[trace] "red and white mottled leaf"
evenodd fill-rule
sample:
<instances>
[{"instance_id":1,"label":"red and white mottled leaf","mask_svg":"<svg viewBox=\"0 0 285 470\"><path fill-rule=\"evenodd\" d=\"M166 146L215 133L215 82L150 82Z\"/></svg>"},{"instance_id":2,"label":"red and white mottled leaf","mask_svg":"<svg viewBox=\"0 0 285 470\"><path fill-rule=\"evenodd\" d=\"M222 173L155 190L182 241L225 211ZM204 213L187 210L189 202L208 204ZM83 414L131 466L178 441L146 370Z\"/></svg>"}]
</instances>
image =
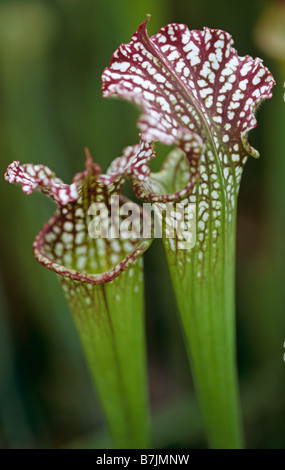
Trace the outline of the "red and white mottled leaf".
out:
<instances>
[{"instance_id":1,"label":"red and white mottled leaf","mask_svg":"<svg viewBox=\"0 0 285 470\"><path fill-rule=\"evenodd\" d=\"M184 202L195 203L197 211L197 243L189 259L186 254L179 253L189 260L181 263L183 270L189 262L189 272L193 270L192 262L195 262L195 270L202 278L208 262L208 254L212 253L214 267L219 252L222 248L229 225L233 223L242 168L249 154L258 157L258 152L251 147L247 140L248 132L257 125L254 113L258 105L263 99L271 97L271 89L275 81L270 72L263 64L261 59L253 59L248 56L240 57L232 46L233 42L231 36L223 31L206 28L202 31L191 31L184 25L172 24L166 26L149 39L146 28L147 21L141 25L129 44L122 44L114 54L109 68L104 70L103 77L103 96L119 96L133 102L142 108L143 113L139 120L138 125L142 133L142 138L148 142L159 139L162 143L177 145L185 152L189 163L189 171L181 159L169 158L166 165L159 174L150 175L135 186L143 192L146 188L150 193L165 194L185 186L191 179L193 168L192 148L191 143L200 140L200 154L196 160L197 166L193 169L199 173L193 188L185 194ZM168 249L177 256L177 244L170 243ZM193 138L186 149L182 136ZM201 141L205 147L201 149Z\"/></svg>"},{"instance_id":2,"label":"red and white mottled leaf","mask_svg":"<svg viewBox=\"0 0 285 470\"><path fill-rule=\"evenodd\" d=\"M148 216L139 208L137 218L134 223L132 237L124 237L119 230L119 225L126 217L120 213L120 209L128 200L121 195L121 188L127 174L127 166L123 165L107 175L102 175L99 165L93 162L91 157L87 151L86 170L75 175L71 185L67 185L57 178L50 169L42 165L25 164L21 166L18 161L13 162L8 168L4 178L11 183L20 183L25 194L29 194L37 189L46 194L57 203L58 209L55 214L46 224L35 239L34 246L34 253L37 260L50 269L67 278L91 284L99 284L113 280L123 271L129 267L150 245L151 239L142 239L143 220L150 222ZM98 238L92 238L89 231L90 223L94 217L88 208L94 203L103 203L106 208L108 221L113 220L113 229L118 233L117 238L106 231L106 236ZM111 206L112 197L117 196L117 202Z\"/></svg>"},{"instance_id":3,"label":"red and white mottled leaf","mask_svg":"<svg viewBox=\"0 0 285 470\"><path fill-rule=\"evenodd\" d=\"M142 200L152 202L165 202L178 201L193 191L196 182L199 176L199 170L201 147L196 145L196 140L193 144L193 150L191 153L191 170L189 173L189 178L179 186L179 181L174 192L166 194L161 193L162 188L154 185L154 181L151 177L150 169L148 163L150 159L155 158L156 154L154 144L146 142L142 136L139 144L125 148L122 156L114 160L108 170L107 175L102 176L105 183L115 180L122 174L129 176L131 180L136 196Z\"/></svg>"},{"instance_id":4,"label":"red and white mottled leaf","mask_svg":"<svg viewBox=\"0 0 285 470\"><path fill-rule=\"evenodd\" d=\"M46 194L57 203L58 209L54 215L45 225L36 238L33 246L36 259L46 267L57 273L79 334L92 379L116 447L123 448L129 444L135 448L148 448L148 429L144 341L143 296L143 268L142 255L151 243L151 238L145 239L140 235L143 231L142 220L147 219L151 227L148 215L138 205L132 228L132 237L124 237L120 230L115 239L110 235L100 238L91 238L90 227L97 206L90 212L93 203L103 203L104 209L100 223L105 224L109 219L113 220L115 231L124 221L124 215L129 211L120 212L128 202L121 194L121 188L127 169L124 165L108 175L102 175L99 165L95 164L87 150L86 170L76 174L71 185L64 185L50 169L42 165L29 164L21 166L18 161L11 164L5 175L7 182L20 184L27 195L37 189Z\"/></svg>"},{"instance_id":5,"label":"red and white mottled leaf","mask_svg":"<svg viewBox=\"0 0 285 470\"><path fill-rule=\"evenodd\" d=\"M164 27L154 36L148 37L145 20L133 36L130 44L122 44L113 55L110 66L103 73L103 96L118 96L131 101L142 108L143 112L138 122L144 140L148 142L158 140L165 144L173 144L181 148L186 154L190 167L189 179L191 179L193 143L200 148L200 158L196 153L196 168L200 175L191 195L188 191L185 197L189 197L189 202L197 203L197 235L200 250L208 244L216 245L220 233L224 233L225 222L232 220L236 203L242 169L248 155L258 156L258 152L250 146L247 140L248 132L255 127L257 123L254 113L259 103L266 98L271 98L271 88L275 82L270 72L259 58L254 59L249 56L239 57L233 46L231 35L224 31L206 28L202 31L189 31L187 26L179 24L171 24ZM155 178L150 177L147 182L150 192ZM176 176L175 188L181 187ZM185 139L189 139L185 147ZM168 168L172 168L169 161Z\"/></svg>"},{"instance_id":6,"label":"red and white mottled leaf","mask_svg":"<svg viewBox=\"0 0 285 470\"><path fill-rule=\"evenodd\" d=\"M270 72L263 64L261 59L253 59L249 56L239 57L233 46L231 35L224 31L206 28L202 31L191 31L183 24L170 24L161 29L159 33L149 38L146 30L147 20L141 25L129 44L122 44L112 57L110 67L106 68L102 76L104 97L117 95L132 101L143 108L144 112L138 124L146 141L158 140L166 144L179 144L186 132L194 134L211 143L211 147L217 152L231 154L233 163L240 162L246 154L259 155L247 142L247 132L257 124L253 113L259 103L265 98L271 97L271 90L274 80Z\"/></svg>"},{"instance_id":7,"label":"red and white mottled leaf","mask_svg":"<svg viewBox=\"0 0 285 470\"><path fill-rule=\"evenodd\" d=\"M11 183L18 183L22 185L23 193L30 194L37 189L44 193L48 194L56 203L64 205L78 198L78 192L76 184L66 185L58 178L56 178L54 173L48 167L41 165L25 164L21 166L19 161L14 161L8 168L5 174L5 180Z\"/></svg>"},{"instance_id":8,"label":"red and white mottled leaf","mask_svg":"<svg viewBox=\"0 0 285 470\"><path fill-rule=\"evenodd\" d=\"M171 24L161 29L157 35L148 38L145 22L141 25L129 44L124 44L114 53L110 66L103 74L103 96L119 96L133 102L142 108L143 113L138 122L143 138L148 142L158 140L168 145L173 144L181 148L188 158L189 166L179 149L170 154L160 172L148 176L147 183L151 189L165 194L180 189L185 177L191 179L191 143L186 149L181 137L193 135L192 142L200 138L205 147L201 153L199 170L200 176L192 192L181 201L185 206L193 202L194 211L180 216L180 228L185 228L191 237L181 232L185 249L179 249L179 234L167 239L167 225L164 240L164 244L188 349L210 441L212 448L222 446L240 448L242 444L239 428L240 416L235 383L234 342L234 292L236 209L237 197L242 169L248 155L258 156L258 152L251 147L247 140L248 132L256 126L255 111L259 103L266 98L270 98L274 79L261 60L238 56L230 35L223 31L206 28L202 31L190 31L185 25ZM205 348L201 354L201 347L204 341Z\"/></svg>"}]
</instances>

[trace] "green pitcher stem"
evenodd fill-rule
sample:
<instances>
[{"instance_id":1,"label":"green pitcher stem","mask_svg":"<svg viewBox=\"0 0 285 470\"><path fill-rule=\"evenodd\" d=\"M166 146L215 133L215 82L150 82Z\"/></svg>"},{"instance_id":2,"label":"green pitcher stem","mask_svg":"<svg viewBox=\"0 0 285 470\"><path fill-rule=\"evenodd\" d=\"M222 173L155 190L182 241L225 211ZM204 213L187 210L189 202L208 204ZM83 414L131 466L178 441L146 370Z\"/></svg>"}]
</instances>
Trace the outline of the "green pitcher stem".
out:
<instances>
[{"instance_id":1,"label":"green pitcher stem","mask_svg":"<svg viewBox=\"0 0 285 470\"><path fill-rule=\"evenodd\" d=\"M176 260L172 250L166 249L181 317L185 339L197 391L209 441L211 448L241 448L243 444L236 364L235 319L235 213L231 224L226 224L224 235L220 232L221 237L215 248L210 245L210 240L204 248L204 271L199 273L195 267L199 254L199 250L194 249L186 254L181 250L176 251Z\"/></svg>"},{"instance_id":2,"label":"green pitcher stem","mask_svg":"<svg viewBox=\"0 0 285 470\"><path fill-rule=\"evenodd\" d=\"M149 448L149 414L147 398L144 329L144 315L143 288L141 267L135 263L112 282L99 285L90 285L64 279L60 279L68 299L88 365L90 374L94 384L116 448Z\"/></svg>"}]
</instances>

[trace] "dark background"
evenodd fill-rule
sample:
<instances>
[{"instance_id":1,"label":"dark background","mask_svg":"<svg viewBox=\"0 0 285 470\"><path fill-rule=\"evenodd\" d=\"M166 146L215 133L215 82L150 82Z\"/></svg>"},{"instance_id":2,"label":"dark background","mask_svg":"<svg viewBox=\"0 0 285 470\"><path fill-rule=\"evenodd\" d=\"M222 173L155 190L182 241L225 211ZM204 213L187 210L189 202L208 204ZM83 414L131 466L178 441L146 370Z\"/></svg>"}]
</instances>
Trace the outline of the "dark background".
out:
<instances>
[{"instance_id":1,"label":"dark background","mask_svg":"<svg viewBox=\"0 0 285 470\"><path fill-rule=\"evenodd\" d=\"M223 29L232 34L239 55L261 56L276 78L273 99L264 103L258 113L258 127L250 133L249 141L262 154L259 160L249 159L244 172L239 199L237 250L237 321L239 369L247 445L252 448L285 448L285 364L283 360L285 335L284 283L285 265L284 261L285 125L284 81L285 77L285 16L282 2L247 1L134 0L1 0L0 9L0 174L4 174L9 162L15 161L47 164L66 183L70 183L74 173L83 169L85 145L89 147L94 158L105 171L112 159L120 155L124 146L137 144L136 109L126 102L103 99L101 95L101 73L109 63L112 53L123 42L128 42L147 13L153 15L148 27L150 35L169 22L186 23L190 29L200 29L206 26ZM0 361L0 446L4 448L107 447L109 443L73 323L55 274L42 267L33 258L32 241L54 210L52 203L38 193L25 197L20 188L6 183L3 177L0 181L1 210ZM179 325L178 316L167 267L160 241L156 240L145 255L146 315L150 395L153 414L153 430L156 447L197 448L206 446Z\"/></svg>"}]
</instances>

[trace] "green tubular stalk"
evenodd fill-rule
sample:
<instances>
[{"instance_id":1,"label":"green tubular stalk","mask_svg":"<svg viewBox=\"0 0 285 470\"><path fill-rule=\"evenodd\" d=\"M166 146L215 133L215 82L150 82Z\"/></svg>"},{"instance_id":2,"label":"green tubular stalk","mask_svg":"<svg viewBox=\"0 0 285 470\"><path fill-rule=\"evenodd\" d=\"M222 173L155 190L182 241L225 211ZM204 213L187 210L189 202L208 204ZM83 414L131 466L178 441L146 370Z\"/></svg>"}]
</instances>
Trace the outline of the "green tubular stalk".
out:
<instances>
[{"instance_id":1,"label":"green tubular stalk","mask_svg":"<svg viewBox=\"0 0 285 470\"><path fill-rule=\"evenodd\" d=\"M241 448L243 444L238 386L237 387L235 325L235 220L227 227L217 247L213 249L210 239L208 244L203 246L204 252L204 265L201 271L197 271L195 267L199 264L199 250L193 248L191 253L184 253L182 249L174 252L170 249L168 239L164 240L169 266L179 308L187 350L189 354L190 362L210 444L214 448Z\"/></svg>"},{"instance_id":2,"label":"green tubular stalk","mask_svg":"<svg viewBox=\"0 0 285 470\"><path fill-rule=\"evenodd\" d=\"M60 278L76 325L92 379L105 415L113 439L118 448L146 448L150 446L149 435L149 417L147 401L144 326L144 313L142 267L142 259L135 262L113 281L99 285L90 285Z\"/></svg>"},{"instance_id":3,"label":"green tubular stalk","mask_svg":"<svg viewBox=\"0 0 285 470\"><path fill-rule=\"evenodd\" d=\"M176 239L164 237L163 240L180 314L183 333L208 438L211 448L243 448L243 437L236 365L235 312L235 255L236 233L236 204L226 193L219 192L219 216L212 211L204 212L206 200L210 208L214 207L218 199L212 200L210 191L208 198L191 196L180 202L186 205L195 203L195 212L192 211L193 218L185 219L193 235L192 248L183 249L179 248L181 240L176 231ZM170 193L182 184L189 171L185 160L180 152L173 151L159 173L151 174L150 181L154 189L161 193ZM237 197L239 176L235 180L235 192L234 201ZM197 182L196 193L200 194L199 187L201 182Z\"/></svg>"}]
</instances>

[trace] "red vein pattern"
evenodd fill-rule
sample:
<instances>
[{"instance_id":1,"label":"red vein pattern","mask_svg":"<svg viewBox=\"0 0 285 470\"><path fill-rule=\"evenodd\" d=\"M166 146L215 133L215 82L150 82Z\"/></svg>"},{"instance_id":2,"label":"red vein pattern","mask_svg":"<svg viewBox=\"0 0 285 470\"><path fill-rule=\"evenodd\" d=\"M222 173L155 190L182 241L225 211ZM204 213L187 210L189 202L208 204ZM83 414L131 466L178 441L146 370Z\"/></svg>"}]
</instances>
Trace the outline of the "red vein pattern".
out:
<instances>
[{"instance_id":1,"label":"red vein pattern","mask_svg":"<svg viewBox=\"0 0 285 470\"><path fill-rule=\"evenodd\" d=\"M275 82L270 72L259 58L254 59L249 56L239 57L236 50L232 47L233 41L229 33L219 30L206 28L202 31L189 31L188 27L182 24L170 24L164 27L155 36L147 37L147 20L142 23L129 44L122 44L114 53L109 67L104 70L102 77L102 89L104 97L119 96L132 102L142 108L143 112L137 124L145 141L150 142L157 140L167 145L174 144L185 152L192 171L192 162L193 142L200 148L200 158L194 169L199 167L200 177L188 200L198 203L198 236L201 248L207 237L211 237L211 244L216 243L220 226L227 220L231 220L237 197L242 169L248 155L259 156L258 152L249 145L247 138L248 132L258 124L253 113L261 101L272 96L271 89ZM185 147L184 141L186 136L190 140Z\"/></svg>"},{"instance_id":2,"label":"red vein pattern","mask_svg":"<svg viewBox=\"0 0 285 470\"><path fill-rule=\"evenodd\" d=\"M202 31L191 31L183 24L170 24L161 29L159 33L149 38L146 29L147 19L132 37L131 43L121 45L113 55L110 66L104 70L102 77L104 97L117 95L132 101L142 107L144 112L139 121L139 126L146 141L158 140L168 145L179 143L183 134L191 135L206 136L212 132L222 139L228 149L230 145L233 155L239 151L234 147L241 137L247 153L258 154L246 141L246 134L257 124L253 111L262 99L271 97L271 90L274 80L271 74L259 58L253 60L250 56L240 57L232 46L233 41L230 35L224 31L206 28Z\"/></svg>"},{"instance_id":3,"label":"red vein pattern","mask_svg":"<svg viewBox=\"0 0 285 470\"><path fill-rule=\"evenodd\" d=\"M65 204L78 199L78 192L76 184L66 185L58 178L56 178L54 173L48 167L41 165L25 164L21 166L19 161L15 161L10 164L5 174L5 180L11 183L18 183L22 185L23 192L30 195L36 188L42 192L48 194L57 204Z\"/></svg>"},{"instance_id":4,"label":"red vein pattern","mask_svg":"<svg viewBox=\"0 0 285 470\"><path fill-rule=\"evenodd\" d=\"M91 238L89 232L92 219L91 205L95 203L103 203L107 210L106 219L121 223L126 218L120 214L120 209L128 200L121 195L121 187L129 170L128 165L128 159L121 158L121 163L126 162L116 169L112 170L106 175L102 175L99 165L93 163L91 156L87 152L86 165L86 170L75 175L71 185L67 185L57 178L50 169L42 165L25 164L21 166L17 160L8 167L4 178L11 183L20 183L25 194L29 194L36 189L46 194L57 203L58 209L55 214L46 224L35 239L34 246L34 253L37 260L48 268L65 277L90 284L99 284L113 280L136 260L150 245L151 239L143 239L141 235L142 221L147 215L141 209L138 215L137 226L132 229L137 232L134 238L115 237L109 237L107 231L105 238ZM118 200L117 206L111 208L111 201L113 196L117 196ZM129 152L129 156L136 157ZM115 226L115 231L119 228Z\"/></svg>"}]
</instances>

